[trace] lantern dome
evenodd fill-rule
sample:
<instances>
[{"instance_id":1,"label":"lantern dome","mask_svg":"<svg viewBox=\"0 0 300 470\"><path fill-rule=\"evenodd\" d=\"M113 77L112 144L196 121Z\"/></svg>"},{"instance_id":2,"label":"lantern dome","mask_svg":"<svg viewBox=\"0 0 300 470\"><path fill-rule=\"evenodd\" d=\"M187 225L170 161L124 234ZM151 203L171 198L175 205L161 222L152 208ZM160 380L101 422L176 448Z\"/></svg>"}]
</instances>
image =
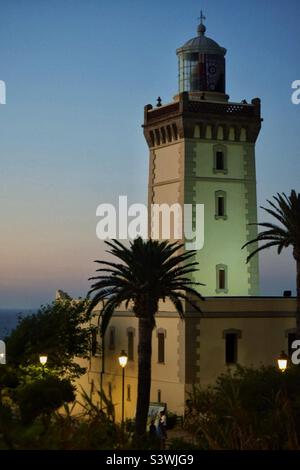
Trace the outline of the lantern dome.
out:
<instances>
[{"instance_id":1,"label":"lantern dome","mask_svg":"<svg viewBox=\"0 0 300 470\"><path fill-rule=\"evenodd\" d=\"M187 91L195 93L200 92L207 92L212 93L225 94L225 59L226 49L222 47L215 41L205 35L206 31L206 27L203 23L204 16L201 11L201 22L198 27L198 35L188 41L181 47L176 50L179 61L179 92Z\"/></svg>"}]
</instances>

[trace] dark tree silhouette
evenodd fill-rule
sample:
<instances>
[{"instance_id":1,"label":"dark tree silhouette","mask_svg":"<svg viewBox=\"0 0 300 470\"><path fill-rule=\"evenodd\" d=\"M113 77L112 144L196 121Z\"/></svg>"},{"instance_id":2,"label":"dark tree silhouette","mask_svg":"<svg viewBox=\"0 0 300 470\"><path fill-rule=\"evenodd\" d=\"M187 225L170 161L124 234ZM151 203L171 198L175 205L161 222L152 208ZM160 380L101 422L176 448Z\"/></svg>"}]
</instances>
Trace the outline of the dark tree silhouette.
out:
<instances>
[{"instance_id":1,"label":"dark tree silhouette","mask_svg":"<svg viewBox=\"0 0 300 470\"><path fill-rule=\"evenodd\" d=\"M296 278L297 297L296 312L296 319L297 337L300 338L300 193L297 194L295 190L292 190L290 196L287 196L283 193L273 197L274 202L268 200L269 208L262 207L267 213L273 216L280 225L269 222L254 224L268 229L258 234L256 238L246 243L242 248L256 242L266 241L267 243L254 250L247 258L247 263L257 252L273 246L277 246L278 255L286 247L292 246L293 250L293 256L296 262L296 269L297 273Z\"/></svg>"},{"instance_id":2,"label":"dark tree silhouette","mask_svg":"<svg viewBox=\"0 0 300 470\"><path fill-rule=\"evenodd\" d=\"M184 309L183 302L186 301L199 311L200 309L195 300L204 298L192 286L203 284L192 281L188 276L197 270L198 263L190 260L194 255L196 251L183 251L184 245L176 242L150 240L146 241L137 237L128 248L116 240L105 242L111 248L107 252L117 257L117 262L104 261L98 260L94 262L105 266L95 270L100 274L89 279L95 280L88 294L93 296L89 309L93 309L101 301L105 301L101 310L101 332L103 336L115 309L124 301L127 308L131 302L133 311L139 322L138 369L138 384L136 414L136 437L140 438L146 432L147 417L150 398L151 375L152 333L155 323L155 318L160 300L170 299L182 319L184 315Z\"/></svg>"}]
</instances>

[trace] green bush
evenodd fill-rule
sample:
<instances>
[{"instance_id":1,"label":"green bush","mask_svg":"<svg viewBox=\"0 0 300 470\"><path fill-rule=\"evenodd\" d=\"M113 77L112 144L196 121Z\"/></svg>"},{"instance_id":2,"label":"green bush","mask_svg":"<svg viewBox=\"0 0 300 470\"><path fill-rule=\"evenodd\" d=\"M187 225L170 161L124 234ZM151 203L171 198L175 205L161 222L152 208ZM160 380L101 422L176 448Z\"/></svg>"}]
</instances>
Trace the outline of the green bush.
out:
<instances>
[{"instance_id":1,"label":"green bush","mask_svg":"<svg viewBox=\"0 0 300 470\"><path fill-rule=\"evenodd\" d=\"M175 451L180 450L178 451L185 450L198 450L198 448L196 445L181 438L173 438L175 439L170 439L168 442L168 450L172 450Z\"/></svg>"},{"instance_id":2,"label":"green bush","mask_svg":"<svg viewBox=\"0 0 300 470\"><path fill-rule=\"evenodd\" d=\"M167 417L167 429L171 430L172 429L175 427L178 421L178 415L174 413L170 412L168 412Z\"/></svg>"},{"instance_id":3,"label":"green bush","mask_svg":"<svg viewBox=\"0 0 300 470\"><path fill-rule=\"evenodd\" d=\"M203 389L195 386L188 403L185 424L188 430L197 436L200 448L205 449L299 449L298 441L300 437L300 369L296 367L291 367L283 374L274 367L262 367L257 369L237 367L235 372L221 375L214 386Z\"/></svg>"},{"instance_id":4,"label":"green bush","mask_svg":"<svg viewBox=\"0 0 300 470\"><path fill-rule=\"evenodd\" d=\"M16 371L12 368L8 366L4 366L0 367L0 394L3 388L9 388L13 389L17 387L19 383L19 380Z\"/></svg>"},{"instance_id":5,"label":"green bush","mask_svg":"<svg viewBox=\"0 0 300 470\"><path fill-rule=\"evenodd\" d=\"M32 423L37 417L43 415L43 416L48 415L60 407L66 402L74 401L75 397L74 392L74 387L68 379L62 379L52 376L48 376L44 378L31 383L27 383L17 389L15 398L20 410L21 419L24 424Z\"/></svg>"}]
</instances>

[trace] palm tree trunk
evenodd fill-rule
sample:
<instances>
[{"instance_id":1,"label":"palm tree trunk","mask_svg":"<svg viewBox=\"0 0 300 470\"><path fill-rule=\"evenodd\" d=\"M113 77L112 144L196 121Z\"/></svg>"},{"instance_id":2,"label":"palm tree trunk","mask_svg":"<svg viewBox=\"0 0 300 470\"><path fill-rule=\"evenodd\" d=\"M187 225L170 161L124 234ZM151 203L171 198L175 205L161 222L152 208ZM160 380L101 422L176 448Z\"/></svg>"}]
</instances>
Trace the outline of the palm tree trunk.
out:
<instances>
[{"instance_id":1,"label":"palm tree trunk","mask_svg":"<svg viewBox=\"0 0 300 470\"><path fill-rule=\"evenodd\" d=\"M152 343L152 335L153 325L147 318L139 318L139 333L138 356L138 381L137 394L136 417L136 437L138 440L146 433L147 419L150 399L151 377L151 365Z\"/></svg>"},{"instance_id":2,"label":"palm tree trunk","mask_svg":"<svg viewBox=\"0 0 300 470\"><path fill-rule=\"evenodd\" d=\"M297 339L300 339L300 258L296 257L296 267L297 271L296 286L297 291L296 292L297 297L296 300L296 331Z\"/></svg>"}]
</instances>

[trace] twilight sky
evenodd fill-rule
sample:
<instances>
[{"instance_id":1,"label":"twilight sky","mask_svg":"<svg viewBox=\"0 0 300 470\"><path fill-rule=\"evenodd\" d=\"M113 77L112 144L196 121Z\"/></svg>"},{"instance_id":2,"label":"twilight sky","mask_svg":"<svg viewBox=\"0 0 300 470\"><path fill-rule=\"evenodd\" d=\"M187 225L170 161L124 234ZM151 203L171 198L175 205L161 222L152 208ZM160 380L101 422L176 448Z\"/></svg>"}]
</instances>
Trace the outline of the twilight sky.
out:
<instances>
[{"instance_id":1,"label":"twilight sky","mask_svg":"<svg viewBox=\"0 0 300 470\"><path fill-rule=\"evenodd\" d=\"M103 243L96 239L96 208L100 203L116 201L119 194L128 196L130 202L146 202L148 170L148 153L141 129L144 104L155 103L158 94L168 103L177 90L177 61L175 50L187 40L195 36L200 8L204 10L208 35L227 49L227 91L234 102L259 96L262 101L263 128L256 147L258 201L260 205L278 191L300 190L300 107L291 103L291 83L300 78L300 0L207 0L163 0L116 0L112 2L101 0L0 0L0 80L5 80L7 88L7 104L0 107L0 307L35 307L52 300L56 289L61 288L74 296L85 295L88 288L87 278L94 272L93 259L103 257ZM290 251L279 257L274 251L260 255L261 294L280 295L284 289L295 289L295 268ZM260 221L266 217L259 211Z\"/></svg>"}]
</instances>

